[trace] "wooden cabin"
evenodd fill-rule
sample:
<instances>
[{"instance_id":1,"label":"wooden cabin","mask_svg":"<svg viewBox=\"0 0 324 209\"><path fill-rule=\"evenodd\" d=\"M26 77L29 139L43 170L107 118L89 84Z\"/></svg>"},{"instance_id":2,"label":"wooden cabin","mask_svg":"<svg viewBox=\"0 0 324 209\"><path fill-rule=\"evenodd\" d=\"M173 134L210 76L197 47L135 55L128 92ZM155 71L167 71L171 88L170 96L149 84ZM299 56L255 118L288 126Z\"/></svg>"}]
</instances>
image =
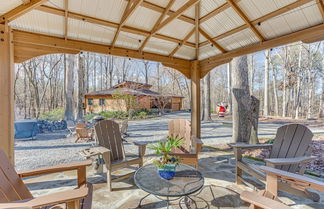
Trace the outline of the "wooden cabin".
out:
<instances>
[{"instance_id":1,"label":"wooden cabin","mask_svg":"<svg viewBox=\"0 0 324 209\"><path fill-rule=\"evenodd\" d=\"M109 89L98 91L92 92L85 94L85 113L98 113L104 111L126 111L126 105L124 101L113 97L114 94L130 94L136 96L138 104L136 108L139 109L150 109L157 108L157 100L163 97L163 100L168 103L165 105L165 109L169 109L171 111L180 111L182 108L182 96L168 95L163 95L157 92L150 90L153 85L141 83L129 81L125 81L118 84Z\"/></svg>"}]
</instances>

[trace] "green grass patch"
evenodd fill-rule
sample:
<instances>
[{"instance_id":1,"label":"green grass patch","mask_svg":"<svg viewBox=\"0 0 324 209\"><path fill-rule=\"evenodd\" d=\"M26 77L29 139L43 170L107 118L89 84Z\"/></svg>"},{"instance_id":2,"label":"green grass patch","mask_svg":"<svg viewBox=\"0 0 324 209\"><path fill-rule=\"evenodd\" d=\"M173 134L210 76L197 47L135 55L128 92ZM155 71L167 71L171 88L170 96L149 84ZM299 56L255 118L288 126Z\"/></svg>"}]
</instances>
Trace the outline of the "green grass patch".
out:
<instances>
[{"instance_id":1,"label":"green grass patch","mask_svg":"<svg viewBox=\"0 0 324 209\"><path fill-rule=\"evenodd\" d=\"M64 118L64 109L62 108L57 108L53 110L45 113L42 113L39 118L39 119L46 120L54 121L63 120Z\"/></svg>"}]
</instances>

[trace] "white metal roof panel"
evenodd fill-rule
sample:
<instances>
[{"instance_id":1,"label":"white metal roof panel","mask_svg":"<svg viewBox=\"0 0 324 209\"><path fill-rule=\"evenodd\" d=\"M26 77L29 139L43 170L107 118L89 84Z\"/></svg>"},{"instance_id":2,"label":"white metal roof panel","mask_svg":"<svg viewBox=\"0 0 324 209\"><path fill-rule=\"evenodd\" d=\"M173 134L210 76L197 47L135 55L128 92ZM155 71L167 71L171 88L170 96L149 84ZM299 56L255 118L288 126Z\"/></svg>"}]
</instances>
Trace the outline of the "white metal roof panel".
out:
<instances>
[{"instance_id":1,"label":"white metal roof panel","mask_svg":"<svg viewBox=\"0 0 324 209\"><path fill-rule=\"evenodd\" d=\"M18 18L14 21L10 23L10 26L12 26L12 28L31 32L46 34L58 36L63 36L64 34L64 29L63 31L64 25L64 18L60 16L50 14L42 12L37 10L34 10Z\"/></svg>"},{"instance_id":2,"label":"white metal roof panel","mask_svg":"<svg viewBox=\"0 0 324 209\"><path fill-rule=\"evenodd\" d=\"M175 19L160 30L159 33L179 39L182 39L193 29L194 25L180 20L179 19Z\"/></svg>"},{"instance_id":3,"label":"white metal roof panel","mask_svg":"<svg viewBox=\"0 0 324 209\"><path fill-rule=\"evenodd\" d=\"M186 59L194 59L196 54L196 52L194 48L186 46L182 46L182 48L181 46L175 54L175 57Z\"/></svg>"},{"instance_id":4,"label":"white metal roof panel","mask_svg":"<svg viewBox=\"0 0 324 209\"><path fill-rule=\"evenodd\" d=\"M219 43L228 51L243 47L249 45L253 44L258 42L259 40L252 31L249 28L244 30L227 37L219 40L218 43Z\"/></svg>"},{"instance_id":5,"label":"white metal roof panel","mask_svg":"<svg viewBox=\"0 0 324 209\"><path fill-rule=\"evenodd\" d=\"M146 37L142 36L125 32L120 32L118 36L118 38L116 42L116 46L122 47L125 48L136 49L136 50L141 46L142 40L146 39L144 38Z\"/></svg>"},{"instance_id":6,"label":"white metal roof panel","mask_svg":"<svg viewBox=\"0 0 324 209\"><path fill-rule=\"evenodd\" d=\"M22 3L21 0L9 0L11 1L7 0L8 1L1 0L0 3L0 15L1 15L7 12L8 11L9 11L20 5Z\"/></svg>"},{"instance_id":7,"label":"white metal roof panel","mask_svg":"<svg viewBox=\"0 0 324 209\"><path fill-rule=\"evenodd\" d=\"M211 12L225 3L227 2L224 0L203 0L205 1L201 1L200 4L201 5L200 16L202 17Z\"/></svg>"},{"instance_id":8,"label":"white metal roof panel","mask_svg":"<svg viewBox=\"0 0 324 209\"><path fill-rule=\"evenodd\" d=\"M169 55L172 51L177 45L176 43L163 40L162 40L152 37L147 43L144 48L144 51L149 52L151 52L165 55Z\"/></svg>"},{"instance_id":9,"label":"white metal roof panel","mask_svg":"<svg viewBox=\"0 0 324 209\"><path fill-rule=\"evenodd\" d=\"M207 45L206 45L200 48L199 51L199 59L204 59L209 57L214 56L221 53L217 48L213 46L213 47L209 44Z\"/></svg>"},{"instance_id":10,"label":"white metal roof panel","mask_svg":"<svg viewBox=\"0 0 324 209\"><path fill-rule=\"evenodd\" d=\"M148 9L144 7L140 7L138 8L137 8L128 20L127 19L126 25L142 29L147 31L151 31L153 28L153 27L161 15L162 14L153 10ZM149 17L151 18L146 18Z\"/></svg>"}]
</instances>

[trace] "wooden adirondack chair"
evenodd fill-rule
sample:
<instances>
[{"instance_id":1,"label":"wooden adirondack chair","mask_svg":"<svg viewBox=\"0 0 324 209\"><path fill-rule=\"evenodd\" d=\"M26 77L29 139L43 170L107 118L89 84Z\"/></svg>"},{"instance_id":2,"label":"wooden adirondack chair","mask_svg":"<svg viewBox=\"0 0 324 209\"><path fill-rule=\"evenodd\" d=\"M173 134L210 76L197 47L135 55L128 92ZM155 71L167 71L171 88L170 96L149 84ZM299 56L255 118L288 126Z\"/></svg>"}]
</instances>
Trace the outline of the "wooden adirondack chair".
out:
<instances>
[{"instance_id":1,"label":"wooden adirondack chair","mask_svg":"<svg viewBox=\"0 0 324 209\"><path fill-rule=\"evenodd\" d=\"M109 120L105 120L98 122L95 126L95 132L99 145L109 150L103 154L103 158L105 162L107 170L107 182L109 191L111 191L111 182L114 181L124 179L134 174L134 172L112 178L112 172L122 168L125 168L131 165L138 165L140 168L143 164L146 146L146 143L135 142L131 142L127 141L121 137L119 126L115 121ZM128 157L125 153L123 142L131 143L132 144L138 146L138 156Z\"/></svg>"},{"instance_id":2,"label":"wooden adirondack chair","mask_svg":"<svg viewBox=\"0 0 324 209\"><path fill-rule=\"evenodd\" d=\"M201 140L191 135L191 125L189 121L184 119L174 119L176 120L171 120L168 125L169 132L168 135L170 137L174 137L183 138L183 145L179 148L174 149L173 151L173 155L178 156L180 157L181 161L181 163L192 165L196 167L198 167L198 154L201 150L203 144Z\"/></svg>"},{"instance_id":3,"label":"wooden adirondack chair","mask_svg":"<svg viewBox=\"0 0 324 209\"><path fill-rule=\"evenodd\" d=\"M74 141L76 142L80 140L81 139L86 139L91 140L93 137L93 133L92 129L88 128L87 128L86 124L82 123L78 123L76 126L76 131L77 139Z\"/></svg>"},{"instance_id":4,"label":"wooden adirondack chair","mask_svg":"<svg viewBox=\"0 0 324 209\"><path fill-rule=\"evenodd\" d=\"M258 193L245 191L241 193L241 199L247 202L251 203L250 208L261 208L268 209L272 208L283 209L287 208L288 209L292 208L281 203L277 197L278 189L278 182L284 181L286 182L295 188L304 191L309 188L311 188L319 191L324 192L324 182L317 181L311 178L281 170L270 167L264 166L260 166L260 170L264 171L266 174L266 188Z\"/></svg>"},{"instance_id":5,"label":"wooden adirondack chair","mask_svg":"<svg viewBox=\"0 0 324 209\"><path fill-rule=\"evenodd\" d=\"M28 208L50 208L59 204L61 205L53 208L57 209L61 208L74 209L91 209L92 193L92 186L86 183L86 166L91 165L92 161L79 162L43 168L17 173L2 149L0 151L0 208L21 208L19 209ZM58 193L37 197L33 197L21 178L47 174L61 172L71 170L77 170L78 174L78 188L74 190L70 191L56 192Z\"/></svg>"},{"instance_id":6,"label":"wooden adirondack chair","mask_svg":"<svg viewBox=\"0 0 324 209\"><path fill-rule=\"evenodd\" d=\"M271 148L269 159L265 159L266 164L271 167L275 167L282 170L303 175L306 167L306 163L314 159L316 157L310 156L311 150L310 144L312 140L313 135L311 131L305 126L298 124L290 124L280 127L277 131L277 133L273 144L246 144L242 143L234 144L229 144L234 150L236 161L236 182L239 183L245 182L247 185L252 186L242 176L243 171L265 182L265 174L261 171L253 164L248 163L243 161L242 154L243 149L252 149ZM300 196L307 197L315 200L314 197L307 192L302 192L288 185L284 182L279 182L279 189L283 191L289 192Z\"/></svg>"}]
</instances>

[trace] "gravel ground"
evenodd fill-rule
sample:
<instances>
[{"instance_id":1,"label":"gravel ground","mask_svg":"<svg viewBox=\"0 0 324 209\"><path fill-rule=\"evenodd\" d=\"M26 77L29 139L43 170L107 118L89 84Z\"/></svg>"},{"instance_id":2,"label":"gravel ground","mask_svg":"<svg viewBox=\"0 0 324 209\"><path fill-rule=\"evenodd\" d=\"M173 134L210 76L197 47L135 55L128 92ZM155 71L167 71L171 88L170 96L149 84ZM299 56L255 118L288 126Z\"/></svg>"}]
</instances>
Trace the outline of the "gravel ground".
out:
<instances>
[{"instance_id":1,"label":"gravel ground","mask_svg":"<svg viewBox=\"0 0 324 209\"><path fill-rule=\"evenodd\" d=\"M15 145L16 168L19 170L24 170L70 162L75 161L82 160L78 153L79 151L91 146L93 142L89 143L82 142L78 143L74 143L75 137L66 137L68 131L60 131L46 134L39 134L34 140L16 140ZM144 141L149 143L153 143L166 136L168 128L168 122L173 119L180 118L190 119L190 113L186 112L179 112L175 113L172 113L159 117L144 120L130 121L128 131L130 135L127 139L131 141ZM224 120L215 119L214 121L202 122L202 140L205 145L219 145L228 143L231 141L232 133L232 127L223 125ZM260 123L259 128L259 138L271 138L275 135L277 128L284 124L272 123ZM126 152L133 152L137 153L136 147L132 145L125 145ZM321 128L311 128L314 134L324 133L323 127ZM151 155L153 151L147 150L147 155Z\"/></svg>"}]
</instances>

